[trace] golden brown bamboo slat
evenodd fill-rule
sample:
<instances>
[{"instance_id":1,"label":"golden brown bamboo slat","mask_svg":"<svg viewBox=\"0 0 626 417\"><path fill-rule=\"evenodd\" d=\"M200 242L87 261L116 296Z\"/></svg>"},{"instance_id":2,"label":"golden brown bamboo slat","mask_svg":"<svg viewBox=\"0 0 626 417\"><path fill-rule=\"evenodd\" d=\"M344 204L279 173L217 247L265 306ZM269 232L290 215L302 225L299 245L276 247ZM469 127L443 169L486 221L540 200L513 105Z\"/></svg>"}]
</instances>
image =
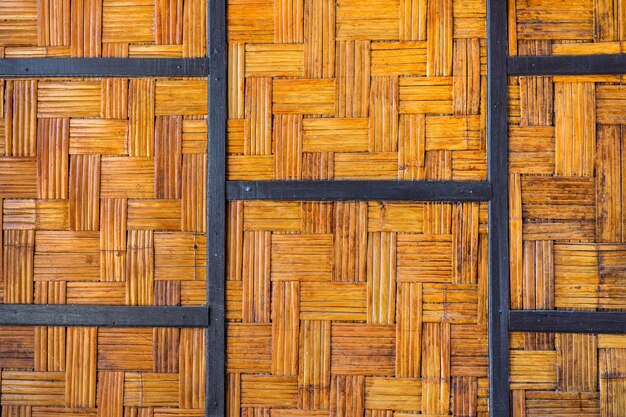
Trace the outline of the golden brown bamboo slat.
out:
<instances>
[{"instance_id":1,"label":"golden brown bamboo slat","mask_svg":"<svg viewBox=\"0 0 626 417\"><path fill-rule=\"evenodd\" d=\"M2 280L0 300L6 303L62 303L125 305L177 305L204 304L206 263L205 215L206 211L206 81L199 79L40 79L1 81L0 90L7 101L2 106L5 129L0 130L0 197L2 217ZM76 393L71 400L74 404L85 404L83 393ZM192 404L198 403L195 394L185 400Z\"/></svg>"},{"instance_id":2,"label":"golden brown bamboo slat","mask_svg":"<svg viewBox=\"0 0 626 417\"><path fill-rule=\"evenodd\" d=\"M509 3L509 50L511 55L552 55L599 54L616 54L624 51L625 32L622 18L624 4L622 0L610 1L578 0L568 0L556 2L549 0L514 0ZM541 47L535 48L540 43Z\"/></svg>"},{"instance_id":3,"label":"golden brown bamboo slat","mask_svg":"<svg viewBox=\"0 0 626 417\"><path fill-rule=\"evenodd\" d=\"M40 0L21 0L19 1L5 1L0 4L0 15L4 16L0 24L0 50L5 58L56 57L117 57L121 58L136 57L204 57L206 53L206 0L134 0L130 2L115 0Z\"/></svg>"},{"instance_id":4,"label":"golden brown bamboo slat","mask_svg":"<svg viewBox=\"0 0 626 417\"><path fill-rule=\"evenodd\" d=\"M521 120L510 120L510 181L511 281L512 307L516 309L623 309L626 305L626 294L621 283L626 275L622 260L626 249L623 233L625 222L622 188L625 166L622 155L624 106L620 105L622 99L621 76L590 76L519 77L510 79L510 89L515 97L520 96ZM527 339L529 346L553 346L554 339L541 335Z\"/></svg>"},{"instance_id":5,"label":"golden brown bamboo slat","mask_svg":"<svg viewBox=\"0 0 626 417\"><path fill-rule=\"evenodd\" d=\"M487 415L487 399L486 242L486 205L469 203L452 204L377 202L334 202L330 203L245 201L229 203L227 307L227 356L229 416L244 415L316 416L329 413L340 416L442 415Z\"/></svg>"},{"instance_id":6,"label":"golden brown bamboo slat","mask_svg":"<svg viewBox=\"0 0 626 417\"><path fill-rule=\"evenodd\" d=\"M367 2L367 7L357 0L334 2L327 0L233 0L228 3L228 95L229 99L228 178L233 180L380 179L428 180L441 179L477 180L486 179L485 95L486 91L485 4L483 0L379 0ZM449 166L447 178L440 178L437 169L426 169L427 160L439 158L442 151Z\"/></svg>"},{"instance_id":7,"label":"golden brown bamboo slat","mask_svg":"<svg viewBox=\"0 0 626 417\"><path fill-rule=\"evenodd\" d=\"M205 360L206 346L203 329L125 329L74 327L0 327L0 367L2 374L0 398L3 415L45 416L56 415L107 416L132 415L138 411L161 415L202 415L205 405ZM25 414L14 414L22 409Z\"/></svg>"},{"instance_id":8,"label":"golden brown bamboo slat","mask_svg":"<svg viewBox=\"0 0 626 417\"><path fill-rule=\"evenodd\" d=\"M512 373L512 408L514 416L523 416L534 417L550 415L621 416L625 409L623 390L626 383L626 339L624 335L584 334L552 334L556 342L552 347L526 347L523 341L532 335L524 333L512 333L510 362Z\"/></svg>"}]
</instances>

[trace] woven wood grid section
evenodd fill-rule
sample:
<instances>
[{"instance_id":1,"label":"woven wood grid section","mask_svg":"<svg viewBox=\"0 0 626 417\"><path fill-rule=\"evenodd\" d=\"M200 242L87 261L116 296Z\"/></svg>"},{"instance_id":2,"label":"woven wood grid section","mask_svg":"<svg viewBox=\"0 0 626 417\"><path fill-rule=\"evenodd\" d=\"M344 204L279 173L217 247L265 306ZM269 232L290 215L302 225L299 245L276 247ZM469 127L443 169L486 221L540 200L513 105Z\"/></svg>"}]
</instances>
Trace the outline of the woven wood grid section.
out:
<instances>
[{"instance_id":1,"label":"woven wood grid section","mask_svg":"<svg viewBox=\"0 0 626 417\"><path fill-rule=\"evenodd\" d=\"M0 283L0 301L5 303L143 305L204 305L206 284L206 174L207 98L206 79L129 79L0 80L0 183L2 279Z\"/></svg>"},{"instance_id":2,"label":"woven wood grid section","mask_svg":"<svg viewBox=\"0 0 626 417\"><path fill-rule=\"evenodd\" d=\"M129 1L113 0L0 0L0 57L11 58L56 57L115 57L119 58L136 57L204 57L206 53L206 0L133 0Z\"/></svg>"},{"instance_id":3,"label":"woven wood grid section","mask_svg":"<svg viewBox=\"0 0 626 417\"><path fill-rule=\"evenodd\" d=\"M0 406L3 417L45 417L62 416L145 417L204 416L205 396L205 366L206 344L203 329L163 329L141 328L137 329L81 327L0 327Z\"/></svg>"},{"instance_id":4,"label":"woven wood grid section","mask_svg":"<svg viewBox=\"0 0 626 417\"><path fill-rule=\"evenodd\" d=\"M485 106L486 92L485 1L479 0L350 0L229 0L228 5L229 78L228 95L228 178L232 180L360 180L364 179L395 180L483 180L486 176Z\"/></svg>"},{"instance_id":5,"label":"woven wood grid section","mask_svg":"<svg viewBox=\"0 0 626 417\"><path fill-rule=\"evenodd\" d=\"M535 55L534 51L542 50L540 55L617 54L626 52L626 0L509 0L509 50L511 55Z\"/></svg>"},{"instance_id":6,"label":"woven wood grid section","mask_svg":"<svg viewBox=\"0 0 626 417\"><path fill-rule=\"evenodd\" d=\"M510 219L511 309L626 309L626 207L623 193L626 168L623 151L626 138L626 89L623 76L521 77L510 79L510 155Z\"/></svg>"},{"instance_id":7,"label":"woven wood grid section","mask_svg":"<svg viewBox=\"0 0 626 417\"><path fill-rule=\"evenodd\" d=\"M601 417L621 417L626 416L626 335L567 334L545 334L511 333L510 367L511 371L511 408L513 417L565 416Z\"/></svg>"},{"instance_id":8,"label":"woven wood grid section","mask_svg":"<svg viewBox=\"0 0 626 417\"><path fill-rule=\"evenodd\" d=\"M231 416L404 417L418 413L431 416L487 416L488 387L487 326L487 245L486 204L401 203L385 202L279 202L242 201L229 203L227 299L227 416Z\"/></svg>"}]
</instances>

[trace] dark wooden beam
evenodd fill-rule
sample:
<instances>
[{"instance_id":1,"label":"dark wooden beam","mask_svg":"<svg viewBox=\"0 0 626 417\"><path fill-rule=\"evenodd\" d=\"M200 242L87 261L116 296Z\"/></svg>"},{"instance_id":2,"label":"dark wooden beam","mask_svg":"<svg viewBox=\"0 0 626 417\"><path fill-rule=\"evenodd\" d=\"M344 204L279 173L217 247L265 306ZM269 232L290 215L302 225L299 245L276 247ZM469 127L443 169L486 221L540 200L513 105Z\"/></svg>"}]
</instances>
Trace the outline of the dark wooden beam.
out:
<instances>
[{"instance_id":1,"label":"dark wooden beam","mask_svg":"<svg viewBox=\"0 0 626 417\"><path fill-rule=\"evenodd\" d=\"M507 76L507 2L502 0L487 0L487 73L488 91L487 99L488 179L491 183L493 196L489 204L488 232L489 236L489 300L488 328L489 338L489 391L490 415L494 417L510 417L509 392L509 345L508 340L509 276L508 217L508 175Z\"/></svg>"},{"instance_id":2,"label":"dark wooden beam","mask_svg":"<svg viewBox=\"0 0 626 417\"><path fill-rule=\"evenodd\" d=\"M206 327L209 322L209 307L148 306L117 306L73 305L58 305L0 304L0 325L7 326L86 326L109 327Z\"/></svg>"},{"instance_id":3,"label":"dark wooden beam","mask_svg":"<svg viewBox=\"0 0 626 417\"><path fill-rule=\"evenodd\" d=\"M228 181L227 186L227 200L271 200L294 201L328 201L353 200L418 201L442 201L446 202L469 201L488 201L491 197L491 185L487 182L435 181Z\"/></svg>"},{"instance_id":4,"label":"dark wooden beam","mask_svg":"<svg viewBox=\"0 0 626 417\"><path fill-rule=\"evenodd\" d=\"M526 56L512 57L508 58L508 71L510 75L588 75L605 74L622 74L626 73L626 54L614 54L612 55L582 55L560 56Z\"/></svg>"},{"instance_id":5,"label":"dark wooden beam","mask_svg":"<svg viewBox=\"0 0 626 417\"><path fill-rule=\"evenodd\" d=\"M626 312L567 311L539 310L514 310L510 311L509 322L510 331L527 332L583 333L618 334L626 334Z\"/></svg>"},{"instance_id":6,"label":"dark wooden beam","mask_svg":"<svg viewBox=\"0 0 626 417\"><path fill-rule=\"evenodd\" d=\"M207 59L203 58L186 58L182 59L164 58L23 58L18 59L0 59L0 77L7 78L62 77L157 77L190 76L207 76L209 67Z\"/></svg>"},{"instance_id":7,"label":"dark wooden beam","mask_svg":"<svg viewBox=\"0 0 626 417\"><path fill-rule=\"evenodd\" d=\"M207 208L207 305L211 306L210 325L206 331L206 405L205 416L210 417L225 417L226 386L225 362L225 272L226 244L226 143L227 108L227 67L226 12L226 0L208 0L207 5L207 57L210 63L208 87L208 179L206 200Z\"/></svg>"}]
</instances>

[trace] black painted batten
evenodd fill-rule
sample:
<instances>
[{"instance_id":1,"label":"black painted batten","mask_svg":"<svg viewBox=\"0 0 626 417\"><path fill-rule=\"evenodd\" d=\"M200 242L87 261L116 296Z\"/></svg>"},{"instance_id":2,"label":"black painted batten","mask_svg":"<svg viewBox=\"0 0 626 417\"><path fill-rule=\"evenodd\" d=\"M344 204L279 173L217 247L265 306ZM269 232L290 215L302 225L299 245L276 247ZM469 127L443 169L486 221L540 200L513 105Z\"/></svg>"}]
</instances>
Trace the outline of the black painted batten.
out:
<instances>
[{"instance_id":1,"label":"black painted batten","mask_svg":"<svg viewBox=\"0 0 626 417\"><path fill-rule=\"evenodd\" d=\"M489 242L489 300L488 326L489 340L489 393L490 415L494 417L508 417L510 413L509 394L509 345L508 341L509 283L508 202L508 137L507 114L507 2L502 0L487 0L487 37L488 59L487 67L488 95L487 135L488 139L488 178L492 185L493 196L489 204L488 236Z\"/></svg>"},{"instance_id":2,"label":"black painted batten","mask_svg":"<svg viewBox=\"0 0 626 417\"><path fill-rule=\"evenodd\" d=\"M145 306L116 306L84 305L0 304L0 325L5 326L80 326L119 327L182 327L200 328L207 327L209 323L209 307Z\"/></svg>"},{"instance_id":3,"label":"black painted batten","mask_svg":"<svg viewBox=\"0 0 626 417\"><path fill-rule=\"evenodd\" d=\"M184 58L180 59L168 58L23 58L18 59L0 59L0 77L6 78L89 77L177 77L181 76L192 77L207 77L209 68L208 60L204 58Z\"/></svg>"},{"instance_id":4,"label":"black painted batten","mask_svg":"<svg viewBox=\"0 0 626 417\"><path fill-rule=\"evenodd\" d=\"M543 332L566 333L586 333L609 334L626 334L626 313L620 312L566 311L538 310L514 310L510 312L510 331L523 332Z\"/></svg>"},{"instance_id":5,"label":"black painted batten","mask_svg":"<svg viewBox=\"0 0 626 417\"><path fill-rule=\"evenodd\" d=\"M206 407L205 416L210 417L225 417L226 390L225 347L225 271L226 243L226 136L227 114L227 67L226 12L226 0L210 0L206 3L208 8L207 19L207 53L210 64L210 75L208 81L208 138L207 209L207 305L211 306L210 326L206 329L206 342L207 346L206 359Z\"/></svg>"},{"instance_id":6,"label":"black painted batten","mask_svg":"<svg viewBox=\"0 0 626 417\"><path fill-rule=\"evenodd\" d=\"M263 181L227 181L227 200L265 200L288 201L335 201L358 200L414 201L466 202L471 201L489 201L491 197L491 186L488 182L432 181Z\"/></svg>"},{"instance_id":7,"label":"black painted batten","mask_svg":"<svg viewBox=\"0 0 626 417\"><path fill-rule=\"evenodd\" d=\"M526 56L512 57L508 58L508 71L509 75L586 75L609 74L622 74L626 73L626 54L620 54L608 55L579 55L547 56Z\"/></svg>"}]
</instances>

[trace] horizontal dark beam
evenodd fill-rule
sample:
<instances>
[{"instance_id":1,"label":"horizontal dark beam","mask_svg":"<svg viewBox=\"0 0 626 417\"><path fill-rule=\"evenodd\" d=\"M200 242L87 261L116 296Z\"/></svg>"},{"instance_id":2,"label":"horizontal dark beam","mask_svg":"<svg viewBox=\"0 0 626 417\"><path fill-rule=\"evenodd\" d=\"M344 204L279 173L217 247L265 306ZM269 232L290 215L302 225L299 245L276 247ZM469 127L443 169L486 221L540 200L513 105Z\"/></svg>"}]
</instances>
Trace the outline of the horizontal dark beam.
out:
<instances>
[{"instance_id":1,"label":"horizontal dark beam","mask_svg":"<svg viewBox=\"0 0 626 417\"><path fill-rule=\"evenodd\" d=\"M581 55L559 56L530 56L508 57L508 71L509 75L582 75L605 74L621 74L626 73L626 54L615 54L611 55Z\"/></svg>"},{"instance_id":2,"label":"horizontal dark beam","mask_svg":"<svg viewBox=\"0 0 626 417\"><path fill-rule=\"evenodd\" d=\"M270 200L307 201L372 200L403 201L443 201L447 202L470 201L488 201L491 197L491 185L487 182L435 181L228 181L227 186L227 200Z\"/></svg>"},{"instance_id":3,"label":"horizontal dark beam","mask_svg":"<svg viewBox=\"0 0 626 417\"><path fill-rule=\"evenodd\" d=\"M532 310L511 310L509 316L509 321L510 331L523 332L544 332L567 333L597 333L626 334L626 312L606 312L572 311Z\"/></svg>"},{"instance_id":4,"label":"horizontal dark beam","mask_svg":"<svg viewBox=\"0 0 626 417\"><path fill-rule=\"evenodd\" d=\"M209 322L209 307L144 306L101 306L79 305L38 305L0 304L0 325L11 326L79 326L126 327L207 327Z\"/></svg>"},{"instance_id":5,"label":"horizontal dark beam","mask_svg":"<svg viewBox=\"0 0 626 417\"><path fill-rule=\"evenodd\" d=\"M183 59L163 58L27 58L25 59L0 59L0 76L5 78L12 77L136 77L179 76L208 76L208 61L204 58Z\"/></svg>"}]
</instances>

